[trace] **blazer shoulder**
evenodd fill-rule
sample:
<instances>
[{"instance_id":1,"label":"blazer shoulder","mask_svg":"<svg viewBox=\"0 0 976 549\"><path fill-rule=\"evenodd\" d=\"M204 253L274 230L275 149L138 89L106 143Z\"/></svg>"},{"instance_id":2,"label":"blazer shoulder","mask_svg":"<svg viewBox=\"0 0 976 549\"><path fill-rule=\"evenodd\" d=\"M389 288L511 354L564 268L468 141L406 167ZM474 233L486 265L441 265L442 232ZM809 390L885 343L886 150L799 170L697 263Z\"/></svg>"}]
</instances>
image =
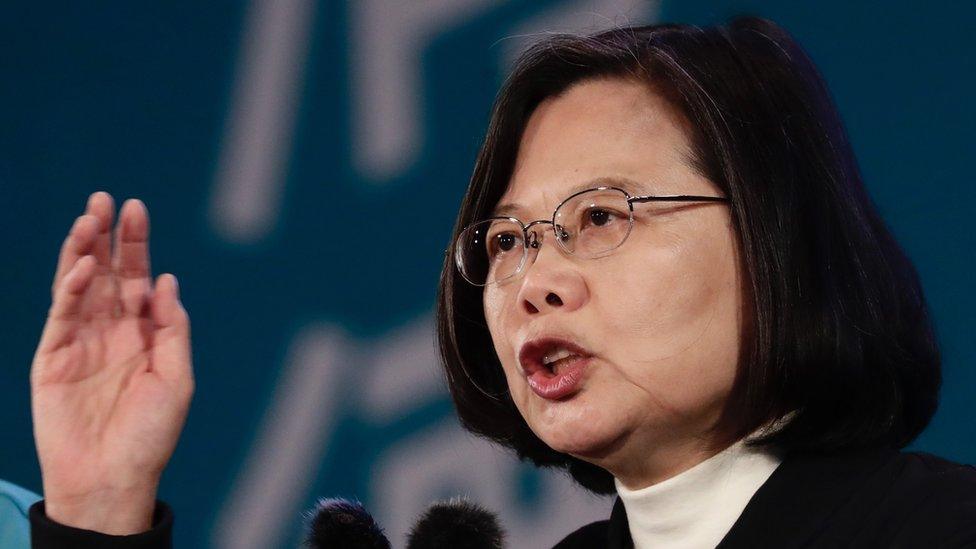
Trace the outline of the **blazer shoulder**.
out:
<instances>
[{"instance_id":1,"label":"blazer shoulder","mask_svg":"<svg viewBox=\"0 0 976 549\"><path fill-rule=\"evenodd\" d=\"M976 538L976 473L972 466L961 464L924 452L905 452L890 448L866 448L825 454L795 453L786 457L780 466L753 497L722 543L723 548L769 546L841 547L965 547Z\"/></svg>"},{"instance_id":2,"label":"blazer shoulder","mask_svg":"<svg viewBox=\"0 0 976 549\"><path fill-rule=\"evenodd\" d=\"M601 547L605 546L608 538L609 520L601 520L583 526L568 535L555 545L552 549L565 549Z\"/></svg>"},{"instance_id":3,"label":"blazer shoulder","mask_svg":"<svg viewBox=\"0 0 976 549\"><path fill-rule=\"evenodd\" d=\"M901 481L905 484L929 495L928 497L939 499L950 495L954 501L976 501L976 467L970 464L958 463L930 453L918 451L901 452L899 458L903 467L900 476Z\"/></svg>"},{"instance_id":4,"label":"blazer shoulder","mask_svg":"<svg viewBox=\"0 0 976 549\"><path fill-rule=\"evenodd\" d=\"M903 466L897 482L903 506L912 510L901 514L904 520L900 521L901 539L913 542L926 540L941 547L969 547L976 544L976 466L959 463L925 452L901 452L900 459Z\"/></svg>"},{"instance_id":5,"label":"blazer shoulder","mask_svg":"<svg viewBox=\"0 0 976 549\"><path fill-rule=\"evenodd\" d=\"M928 471L934 473L955 472L964 475L972 475L976 474L976 465L955 462L934 454L922 451L905 451L900 453L903 459L914 461L924 468Z\"/></svg>"}]
</instances>

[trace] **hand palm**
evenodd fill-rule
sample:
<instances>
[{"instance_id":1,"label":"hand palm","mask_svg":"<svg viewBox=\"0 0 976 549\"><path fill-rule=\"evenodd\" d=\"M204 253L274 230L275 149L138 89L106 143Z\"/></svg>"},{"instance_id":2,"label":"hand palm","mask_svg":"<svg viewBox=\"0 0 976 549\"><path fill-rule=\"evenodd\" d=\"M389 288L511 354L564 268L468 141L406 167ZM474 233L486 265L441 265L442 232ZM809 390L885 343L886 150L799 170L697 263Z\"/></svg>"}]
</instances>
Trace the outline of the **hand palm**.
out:
<instances>
[{"instance_id":1,"label":"hand palm","mask_svg":"<svg viewBox=\"0 0 976 549\"><path fill-rule=\"evenodd\" d=\"M148 242L148 217L140 202L130 202L123 207L113 249L110 242L113 207L109 196L98 192L89 202L88 213L79 218L65 242L53 288L54 299L32 367L32 403L35 433L46 497L83 498L100 491L155 487L162 470L171 455L184 422L193 388L188 319L178 300L176 282L170 274L159 277L154 288L149 277Z\"/></svg>"}]
</instances>

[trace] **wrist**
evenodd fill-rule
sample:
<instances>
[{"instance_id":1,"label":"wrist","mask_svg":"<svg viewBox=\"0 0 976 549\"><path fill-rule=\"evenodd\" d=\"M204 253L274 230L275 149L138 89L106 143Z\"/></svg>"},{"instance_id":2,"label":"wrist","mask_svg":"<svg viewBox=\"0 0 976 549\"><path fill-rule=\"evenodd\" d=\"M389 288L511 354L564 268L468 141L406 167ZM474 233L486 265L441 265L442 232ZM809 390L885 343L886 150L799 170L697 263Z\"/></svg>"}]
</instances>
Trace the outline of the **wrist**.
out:
<instances>
[{"instance_id":1,"label":"wrist","mask_svg":"<svg viewBox=\"0 0 976 549\"><path fill-rule=\"evenodd\" d=\"M112 535L129 535L151 530L156 498L156 486L150 487L119 489L103 489L81 495L65 496L45 493L45 513L49 519L64 525Z\"/></svg>"}]
</instances>

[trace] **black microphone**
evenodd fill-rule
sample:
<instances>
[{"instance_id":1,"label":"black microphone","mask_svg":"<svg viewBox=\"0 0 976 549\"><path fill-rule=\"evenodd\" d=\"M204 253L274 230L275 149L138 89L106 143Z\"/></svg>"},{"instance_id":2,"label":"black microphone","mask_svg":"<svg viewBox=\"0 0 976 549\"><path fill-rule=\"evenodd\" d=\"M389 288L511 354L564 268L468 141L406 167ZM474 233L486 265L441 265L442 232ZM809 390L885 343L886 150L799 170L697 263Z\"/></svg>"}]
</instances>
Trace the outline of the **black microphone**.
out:
<instances>
[{"instance_id":1,"label":"black microphone","mask_svg":"<svg viewBox=\"0 0 976 549\"><path fill-rule=\"evenodd\" d=\"M309 532L304 546L315 549L390 549L391 545L381 529L372 517L359 502L354 502L339 498L323 498L318 501L316 508L306 513L309 528Z\"/></svg>"},{"instance_id":2,"label":"black microphone","mask_svg":"<svg viewBox=\"0 0 976 549\"><path fill-rule=\"evenodd\" d=\"M505 535L495 515L482 507L459 498L454 498L446 502L436 503L429 508L414 526L409 535L407 549L500 549L504 547Z\"/></svg>"}]
</instances>

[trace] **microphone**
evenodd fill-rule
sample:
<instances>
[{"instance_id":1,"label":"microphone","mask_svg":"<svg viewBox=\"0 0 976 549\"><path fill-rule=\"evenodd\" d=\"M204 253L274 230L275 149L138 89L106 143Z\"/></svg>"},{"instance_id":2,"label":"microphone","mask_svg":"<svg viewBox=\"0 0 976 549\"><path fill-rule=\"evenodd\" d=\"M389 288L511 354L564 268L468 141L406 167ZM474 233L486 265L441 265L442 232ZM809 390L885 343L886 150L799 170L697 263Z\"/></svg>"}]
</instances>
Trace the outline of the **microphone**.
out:
<instances>
[{"instance_id":1,"label":"microphone","mask_svg":"<svg viewBox=\"0 0 976 549\"><path fill-rule=\"evenodd\" d=\"M496 516L484 508L460 498L453 498L448 501L433 504L416 523L409 535L407 549L502 549L504 545L505 535Z\"/></svg>"},{"instance_id":2,"label":"microphone","mask_svg":"<svg viewBox=\"0 0 976 549\"><path fill-rule=\"evenodd\" d=\"M323 498L318 501L316 508L306 513L309 524L309 532L304 546L314 549L331 549L335 548L350 549L390 549L390 543L376 522L360 503L338 498Z\"/></svg>"}]
</instances>

